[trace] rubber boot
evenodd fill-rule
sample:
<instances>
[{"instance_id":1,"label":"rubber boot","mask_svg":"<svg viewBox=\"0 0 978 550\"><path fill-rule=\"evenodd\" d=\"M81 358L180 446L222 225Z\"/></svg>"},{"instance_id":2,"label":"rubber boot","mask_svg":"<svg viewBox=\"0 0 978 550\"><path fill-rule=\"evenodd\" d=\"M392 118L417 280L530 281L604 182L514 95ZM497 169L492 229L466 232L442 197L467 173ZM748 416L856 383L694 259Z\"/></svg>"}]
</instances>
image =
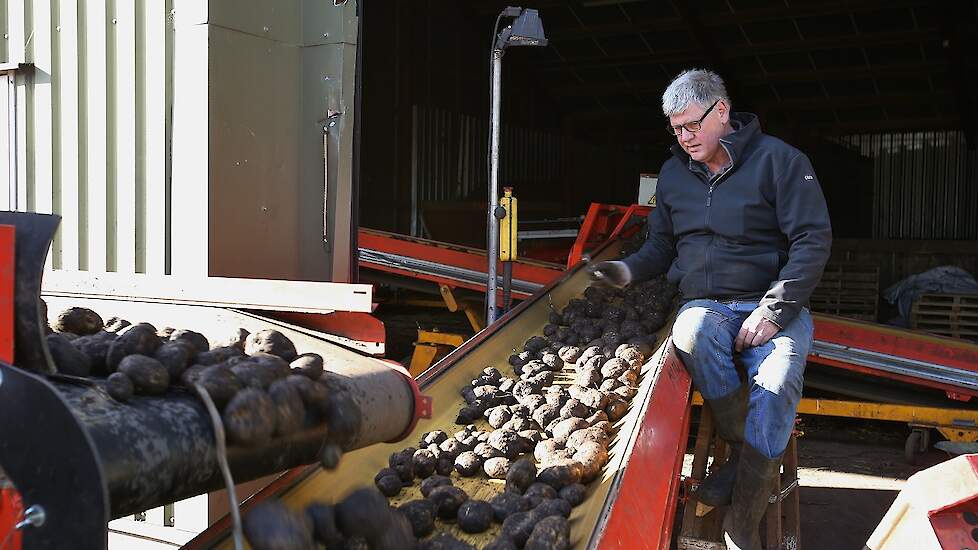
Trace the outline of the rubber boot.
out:
<instances>
[{"instance_id":1,"label":"rubber boot","mask_svg":"<svg viewBox=\"0 0 978 550\"><path fill-rule=\"evenodd\" d=\"M728 550L762 550L758 528L761 520L767 508L776 476L780 475L781 457L771 459L763 455L748 444L744 444L742 450L737 472L737 477L730 506L723 520L723 537Z\"/></svg>"},{"instance_id":2,"label":"rubber boot","mask_svg":"<svg viewBox=\"0 0 978 550\"><path fill-rule=\"evenodd\" d=\"M719 437L728 443L731 451L726 462L711 471L699 485L692 497L696 500L713 507L730 505L741 450L748 404L747 387L745 383L737 390L717 399L705 400L710 407Z\"/></svg>"}]
</instances>

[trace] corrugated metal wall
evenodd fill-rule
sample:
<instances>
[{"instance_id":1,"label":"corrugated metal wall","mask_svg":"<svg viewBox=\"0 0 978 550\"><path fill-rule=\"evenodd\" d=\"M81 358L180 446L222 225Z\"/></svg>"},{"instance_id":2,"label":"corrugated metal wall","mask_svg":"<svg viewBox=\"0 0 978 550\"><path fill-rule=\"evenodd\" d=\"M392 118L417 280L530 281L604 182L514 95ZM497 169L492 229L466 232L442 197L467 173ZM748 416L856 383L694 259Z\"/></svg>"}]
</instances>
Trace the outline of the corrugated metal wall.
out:
<instances>
[{"instance_id":1,"label":"corrugated metal wall","mask_svg":"<svg viewBox=\"0 0 978 550\"><path fill-rule=\"evenodd\" d=\"M18 188L10 206L18 210L60 213L64 219L48 262L55 268L164 274L169 271L169 193L170 171L168 152L172 98L173 0L0 0L0 62L34 63L33 74L16 74L17 127L24 147L15 170Z\"/></svg>"},{"instance_id":2,"label":"corrugated metal wall","mask_svg":"<svg viewBox=\"0 0 978 550\"><path fill-rule=\"evenodd\" d=\"M874 160L873 238L880 239L978 240L978 151L968 150L963 133L955 131L916 132L845 136L839 142Z\"/></svg>"},{"instance_id":3,"label":"corrugated metal wall","mask_svg":"<svg viewBox=\"0 0 978 550\"><path fill-rule=\"evenodd\" d=\"M419 235L420 201L440 200L485 199L488 178L487 165L488 122L485 118L462 114L432 107L415 105L412 110L413 122L412 151L412 234ZM540 185L557 181L561 175L562 152L560 133L504 125L501 129L499 182L501 194L503 186Z\"/></svg>"}]
</instances>

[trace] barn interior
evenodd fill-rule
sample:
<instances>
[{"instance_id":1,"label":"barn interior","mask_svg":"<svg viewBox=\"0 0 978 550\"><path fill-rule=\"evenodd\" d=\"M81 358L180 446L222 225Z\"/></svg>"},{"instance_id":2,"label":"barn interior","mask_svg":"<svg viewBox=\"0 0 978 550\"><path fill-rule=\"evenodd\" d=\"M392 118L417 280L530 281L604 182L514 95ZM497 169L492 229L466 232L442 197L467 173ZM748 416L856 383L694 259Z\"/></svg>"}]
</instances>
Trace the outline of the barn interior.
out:
<instances>
[{"instance_id":1,"label":"barn interior","mask_svg":"<svg viewBox=\"0 0 978 550\"><path fill-rule=\"evenodd\" d=\"M636 201L640 174L657 174L675 138L667 134L660 105L663 88L682 70L695 67L711 68L724 78L735 110L756 112L764 130L800 148L812 159L830 208L834 233L834 259L877 264L881 289L913 273L946 263L978 271L978 230L975 113L977 63L967 43L978 28L973 2L949 2L936 9L928 1L809 2L805 1L711 0L693 3L625 0L542 0L535 3L550 43L545 47L508 48L503 59L503 118L500 186L512 187L521 202L521 230L541 221L582 217L590 203L630 204ZM490 38L504 2L427 0L408 3L363 3L360 225L485 249L486 159ZM863 311L882 319L893 312Z\"/></svg>"}]
</instances>

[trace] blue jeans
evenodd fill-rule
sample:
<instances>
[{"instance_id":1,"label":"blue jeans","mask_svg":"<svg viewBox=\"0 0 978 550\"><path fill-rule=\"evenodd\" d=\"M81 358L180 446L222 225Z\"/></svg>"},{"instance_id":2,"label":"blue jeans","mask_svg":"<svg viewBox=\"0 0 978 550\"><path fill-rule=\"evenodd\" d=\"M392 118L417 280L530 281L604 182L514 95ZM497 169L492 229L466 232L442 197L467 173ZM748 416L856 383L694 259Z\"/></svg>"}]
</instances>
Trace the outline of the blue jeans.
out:
<instances>
[{"instance_id":1,"label":"blue jeans","mask_svg":"<svg viewBox=\"0 0 978 550\"><path fill-rule=\"evenodd\" d=\"M803 376L807 357L813 341L813 324L808 309L802 309L799 315L764 345L744 349L740 354L749 387L749 404L745 427L744 440L767 458L779 458L787 447L803 387ZM692 300L680 309L673 327L673 341L695 385L706 400L721 398L739 389L742 383L734 365L734 343L743 322L757 306L757 302L744 301L723 303L712 300Z\"/></svg>"}]
</instances>

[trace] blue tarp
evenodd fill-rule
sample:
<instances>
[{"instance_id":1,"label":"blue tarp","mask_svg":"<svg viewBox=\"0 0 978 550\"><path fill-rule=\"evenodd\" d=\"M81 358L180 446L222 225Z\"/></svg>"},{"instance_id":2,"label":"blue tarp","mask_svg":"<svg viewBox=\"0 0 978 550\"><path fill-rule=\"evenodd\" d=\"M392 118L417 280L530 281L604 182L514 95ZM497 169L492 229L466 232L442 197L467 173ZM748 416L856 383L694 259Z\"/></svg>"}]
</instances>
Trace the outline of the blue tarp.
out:
<instances>
[{"instance_id":1,"label":"blue tarp","mask_svg":"<svg viewBox=\"0 0 978 550\"><path fill-rule=\"evenodd\" d=\"M961 268L954 266L940 266L918 274L912 275L892 285L883 292L883 298L892 304L896 305L900 315L889 323L900 326L909 327L909 321L912 304L921 294L929 293L934 294L978 294L978 281L968 272Z\"/></svg>"}]
</instances>

